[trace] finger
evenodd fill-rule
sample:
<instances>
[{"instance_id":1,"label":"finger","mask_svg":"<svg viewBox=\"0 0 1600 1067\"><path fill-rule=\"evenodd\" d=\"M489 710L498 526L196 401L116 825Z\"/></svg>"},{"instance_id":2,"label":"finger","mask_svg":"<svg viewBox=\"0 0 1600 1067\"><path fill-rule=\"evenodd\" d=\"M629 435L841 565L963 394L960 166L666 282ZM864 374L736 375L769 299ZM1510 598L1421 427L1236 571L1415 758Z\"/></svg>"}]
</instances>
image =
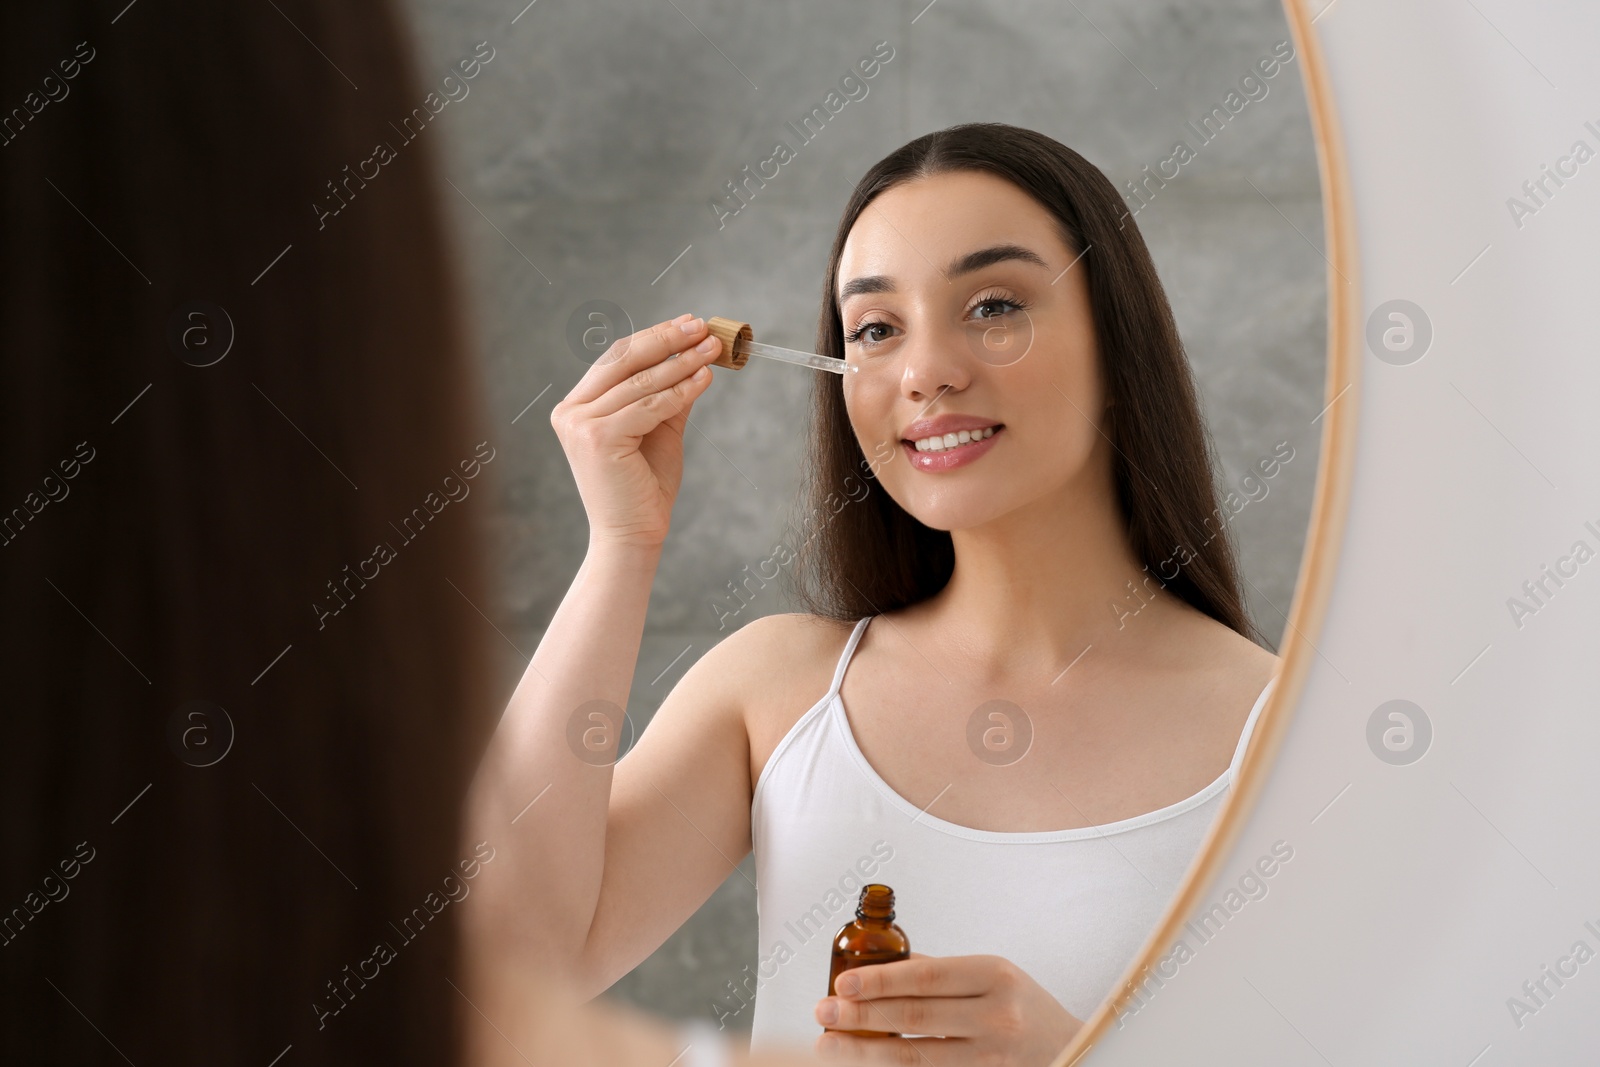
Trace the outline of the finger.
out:
<instances>
[{"instance_id":1,"label":"finger","mask_svg":"<svg viewBox=\"0 0 1600 1067\"><path fill-rule=\"evenodd\" d=\"M1006 960L993 956L936 957L915 955L906 960L855 967L839 976L835 983L835 993L846 998L873 999L902 996L939 996L956 997L977 996L989 991L1001 980Z\"/></svg>"},{"instance_id":2,"label":"finger","mask_svg":"<svg viewBox=\"0 0 1600 1067\"><path fill-rule=\"evenodd\" d=\"M669 387L647 395L603 419L609 429L625 437L642 437L661 425L681 416L685 419L692 403L710 384L713 373L709 367L701 367L689 376Z\"/></svg>"},{"instance_id":3,"label":"finger","mask_svg":"<svg viewBox=\"0 0 1600 1067\"><path fill-rule=\"evenodd\" d=\"M995 1026L985 1015L995 1004L994 998L974 997L900 997L866 1000L828 997L819 1002L815 1013L818 1023L838 1030L863 1030L949 1037L972 1037L991 1032Z\"/></svg>"},{"instance_id":4,"label":"finger","mask_svg":"<svg viewBox=\"0 0 1600 1067\"><path fill-rule=\"evenodd\" d=\"M708 334L699 344L675 356L670 356L655 364L641 368L588 404L584 411L591 417L603 417L612 414L654 393L660 392L692 376L700 367L707 366L721 354L721 341Z\"/></svg>"},{"instance_id":5,"label":"finger","mask_svg":"<svg viewBox=\"0 0 1600 1067\"><path fill-rule=\"evenodd\" d=\"M676 353L692 347L706 336L707 332L703 319L694 318L685 321L669 320L621 338L607 349L589 368L567 397L572 403L589 403L640 369L657 364ZM685 324L693 328L685 331Z\"/></svg>"},{"instance_id":6,"label":"finger","mask_svg":"<svg viewBox=\"0 0 1600 1067\"><path fill-rule=\"evenodd\" d=\"M914 1065L918 1067L953 1067L972 1063L972 1043L965 1039L919 1038L863 1038L836 1032L825 1032L817 1039L814 1048L819 1057L828 1061L870 1065L881 1064Z\"/></svg>"}]
</instances>

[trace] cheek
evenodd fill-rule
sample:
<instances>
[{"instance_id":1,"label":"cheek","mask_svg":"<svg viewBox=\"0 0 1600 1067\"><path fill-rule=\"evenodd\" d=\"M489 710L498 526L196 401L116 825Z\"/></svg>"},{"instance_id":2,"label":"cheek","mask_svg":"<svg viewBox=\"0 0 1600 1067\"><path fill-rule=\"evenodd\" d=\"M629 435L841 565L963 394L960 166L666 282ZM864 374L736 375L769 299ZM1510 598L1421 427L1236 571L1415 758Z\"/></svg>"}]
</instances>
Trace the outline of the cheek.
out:
<instances>
[{"instance_id":1,"label":"cheek","mask_svg":"<svg viewBox=\"0 0 1600 1067\"><path fill-rule=\"evenodd\" d=\"M1027 370L1032 380L1026 382L1026 387L1040 390L1076 416L1073 405L1097 422L1102 422L1105 394L1099 354L1093 336L1078 329L1066 328L1058 344L1037 353L1043 357Z\"/></svg>"},{"instance_id":2,"label":"cheek","mask_svg":"<svg viewBox=\"0 0 1600 1067\"><path fill-rule=\"evenodd\" d=\"M1063 392L1076 405L1089 415L1097 415L1104 402L1103 387L1098 365L1098 357L1092 348L1079 343L1070 345L1042 360L1031 370L1040 380L1028 384L1042 389L1063 406L1071 407L1062 396Z\"/></svg>"},{"instance_id":3,"label":"cheek","mask_svg":"<svg viewBox=\"0 0 1600 1067\"><path fill-rule=\"evenodd\" d=\"M898 438L892 418L894 407L895 391L892 383L861 379L866 375L848 375L843 385L846 412L851 426L865 454L870 457L879 443L885 441L896 445Z\"/></svg>"},{"instance_id":4,"label":"cheek","mask_svg":"<svg viewBox=\"0 0 1600 1067\"><path fill-rule=\"evenodd\" d=\"M1042 456L1055 456L1057 462L1075 467L1083 463L1110 430L1109 415L1105 408L1105 395L1094 351L1077 348L1035 352L1016 366L1006 388L1007 410L1017 412L1018 441L1026 440L1028 450ZM1033 355L1044 357L1034 362Z\"/></svg>"}]
</instances>

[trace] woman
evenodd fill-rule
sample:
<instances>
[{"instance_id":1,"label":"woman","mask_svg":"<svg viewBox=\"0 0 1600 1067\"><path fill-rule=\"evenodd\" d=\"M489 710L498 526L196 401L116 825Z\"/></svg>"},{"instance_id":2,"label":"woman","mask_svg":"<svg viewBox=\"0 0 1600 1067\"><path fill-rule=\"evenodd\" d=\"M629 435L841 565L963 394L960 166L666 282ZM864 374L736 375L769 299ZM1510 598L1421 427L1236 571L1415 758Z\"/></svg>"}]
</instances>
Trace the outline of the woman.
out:
<instances>
[{"instance_id":1,"label":"woman","mask_svg":"<svg viewBox=\"0 0 1600 1067\"><path fill-rule=\"evenodd\" d=\"M485 910L527 955L567 968L583 991L600 992L658 946L754 847L761 909L754 1043L812 1039L823 1028L909 1033L932 1063L1048 1063L1111 989L1175 891L1225 793L1248 727L1264 703L1277 660L1250 638L1229 538L1218 522L1207 443L1180 343L1150 257L1109 181L1077 153L1033 131L979 123L919 137L869 170L844 210L826 275L818 349L854 369L819 382L809 448L814 527L806 530L807 613L762 618L731 635L686 672L626 759L613 767L567 743L589 723L603 740L629 690L651 585L681 474L683 427L721 346L687 314L629 337L594 365L552 414L591 524L589 552L501 722L474 790L478 823L499 826L538 793L486 888ZM847 920L862 879L891 883L917 958L861 970L825 998L830 935ZM902 1063L894 1043L828 1032L814 1038L823 1053Z\"/></svg>"},{"instance_id":2,"label":"woman","mask_svg":"<svg viewBox=\"0 0 1600 1067\"><path fill-rule=\"evenodd\" d=\"M63 0L0 9L0 90L27 108L6 127L0 193L0 659L6 739L0 745L0 1063L611 1064L663 1067L689 1044L666 1026L592 1006L579 1010L538 976L493 977L497 963L460 952L459 924L503 834L461 839L461 801L493 721L482 604L487 583L476 513L494 471L495 439L482 431L429 141L406 145L321 228L329 181L423 97L402 24L388 3L120 4Z\"/></svg>"}]
</instances>

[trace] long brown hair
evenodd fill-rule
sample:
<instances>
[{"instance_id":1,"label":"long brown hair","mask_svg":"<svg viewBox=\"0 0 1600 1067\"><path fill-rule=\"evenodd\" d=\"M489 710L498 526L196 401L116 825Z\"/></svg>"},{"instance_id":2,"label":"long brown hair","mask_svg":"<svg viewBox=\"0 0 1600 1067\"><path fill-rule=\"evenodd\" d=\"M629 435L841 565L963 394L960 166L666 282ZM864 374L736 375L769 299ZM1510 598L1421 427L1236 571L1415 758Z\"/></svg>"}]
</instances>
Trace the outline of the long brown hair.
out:
<instances>
[{"instance_id":1,"label":"long brown hair","mask_svg":"<svg viewBox=\"0 0 1600 1067\"><path fill-rule=\"evenodd\" d=\"M435 186L432 129L407 140L393 128L427 98L396 14L384 0L138 3L57 0L6 6L0 18L0 101L9 108L0 161L0 673L5 732L0 759L0 1062L40 1064L118 1060L233 1064L314 1063L456 1061L456 995L444 980L456 955L456 905L433 909L478 854L458 840L461 799L492 719L481 604L485 585L474 513L489 491L468 356ZM381 941L397 952L376 975L363 966ZM363 164L381 141L395 151L376 176ZM396 553L374 572L378 544Z\"/></svg>"},{"instance_id":2,"label":"long brown hair","mask_svg":"<svg viewBox=\"0 0 1600 1067\"><path fill-rule=\"evenodd\" d=\"M845 242L856 219L871 201L900 183L957 170L994 173L1025 191L1054 216L1064 242L1085 271L1112 418L1104 429L1114 446L1114 477L1131 544L1150 571L1141 590L1160 586L1241 634L1258 640L1244 607L1235 552L1224 524L1210 522L1219 513L1210 444L1199 410L1196 390L1170 308L1145 242L1108 178L1080 154L1042 133L999 123L967 123L920 136L878 161L858 182L841 217L825 274L816 352L843 360L845 352L836 278ZM929 528L907 513L885 492L867 492L858 503L840 504L882 461L865 458L852 430L838 377L821 374L814 387L812 445L804 495L814 526L799 557L797 593L806 610L845 622L914 605L941 591L953 572L955 558L950 532ZM1193 557L1179 566L1173 554L1180 545Z\"/></svg>"}]
</instances>

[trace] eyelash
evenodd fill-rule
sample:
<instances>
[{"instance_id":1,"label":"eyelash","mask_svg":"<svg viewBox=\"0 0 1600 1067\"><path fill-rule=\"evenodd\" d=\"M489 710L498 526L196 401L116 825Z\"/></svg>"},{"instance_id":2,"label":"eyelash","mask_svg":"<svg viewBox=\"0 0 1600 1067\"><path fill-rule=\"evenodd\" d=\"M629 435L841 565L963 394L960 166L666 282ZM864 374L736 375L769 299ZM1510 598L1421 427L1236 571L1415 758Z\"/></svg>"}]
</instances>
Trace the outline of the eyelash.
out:
<instances>
[{"instance_id":1,"label":"eyelash","mask_svg":"<svg viewBox=\"0 0 1600 1067\"><path fill-rule=\"evenodd\" d=\"M990 291L980 295L969 308L969 312L986 304L1007 304L1015 311L1025 311L1031 305L1024 301L1008 296L1001 292ZM870 347L884 342L861 341L864 332L874 326L887 326L888 324L876 319L871 319L860 323L845 335L845 342Z\"/></svg>"}]
</instances>

